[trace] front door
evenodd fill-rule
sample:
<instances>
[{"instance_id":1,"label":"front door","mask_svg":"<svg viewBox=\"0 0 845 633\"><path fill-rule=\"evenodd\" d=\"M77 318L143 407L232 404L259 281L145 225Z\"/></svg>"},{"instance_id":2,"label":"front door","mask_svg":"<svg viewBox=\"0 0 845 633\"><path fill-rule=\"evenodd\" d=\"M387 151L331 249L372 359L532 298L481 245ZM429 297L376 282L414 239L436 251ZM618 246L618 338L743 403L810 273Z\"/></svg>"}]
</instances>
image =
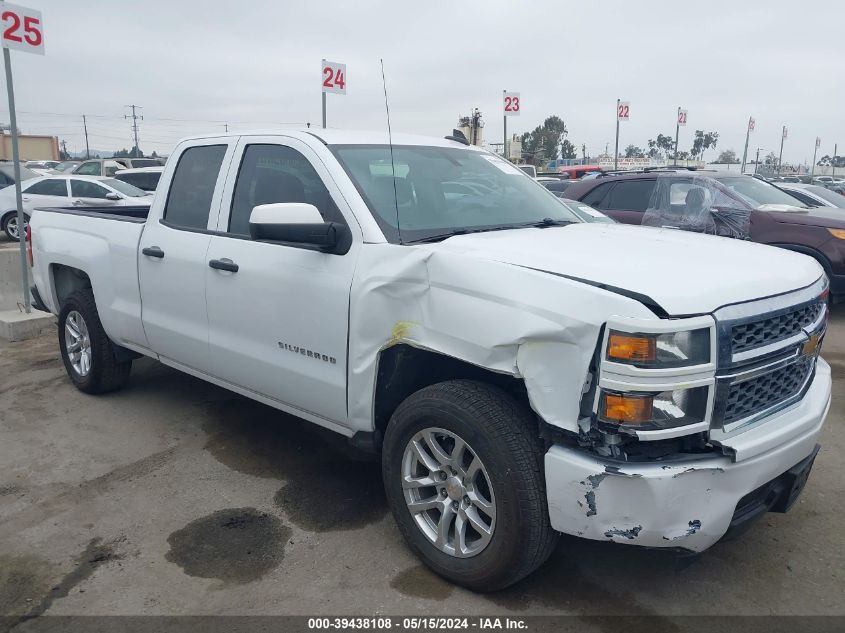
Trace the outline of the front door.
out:
<instances>
[{"instance_id":1,"label":"front door","mask_svg":"<svg viewBox=\"0 0 845 633\"><path fill-rule=\"evenodd\" d=\"M187 147L180 155L174 172L165 175L162 188L169 193L165 199L156 198L140 242L138 255L143 327L151 349L165 359L199 371L207 372L209 367L208 338L205 292L208 250L210 239L209 229L216 225L223 179L220 175L230 156L234 141L226 139L214 144L200 144Z\"/></svg>"},{"instance_id":2,"label":"front door","mask_svg":"<svg viewBox=\"0 0 845 633\"><path fill-rule=\"evenodd\" d=\"M280 141L278 136L241 138L230 173L239 175L226 184L217 233L212 237L207 260L230 264L229 269L206 267L209 338L214 375L311 414L337 422L346 420L347 345L349 297L359 240L354 240L350 251L340 256L298 246L249 240L249 215L256 205L285 202L304 202L316 206L325 220L344 223L354 231L360 230L323 163L305 144L292 138Z\"/></svg>"}]
</instances>

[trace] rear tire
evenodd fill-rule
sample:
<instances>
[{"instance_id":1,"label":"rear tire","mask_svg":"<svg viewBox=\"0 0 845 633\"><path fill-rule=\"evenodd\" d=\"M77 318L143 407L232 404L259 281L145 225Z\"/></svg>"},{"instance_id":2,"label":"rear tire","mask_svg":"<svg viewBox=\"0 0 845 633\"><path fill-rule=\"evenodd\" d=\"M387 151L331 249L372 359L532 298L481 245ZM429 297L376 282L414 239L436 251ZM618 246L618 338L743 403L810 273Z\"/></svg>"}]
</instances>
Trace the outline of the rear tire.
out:
<instances>
[{"instance_id":1,"label":"rear tire","mask_svg":"<svg viewBox=\"0 0 845 633\"><path fill-rule=\"evenodd\" d=\"M503 391L488 384L466 380L456 380L428 386L407 398L395 411L386 430L382 454L383 476L388 503L408 545L431 570L455 583L479 591L494 591L515 583L537 569L551 554L559 537L549 523L543 464L544 451L532 412ZM480 474L468 481L470 470ZM449 518L444 532L444 517Z\"/></svg>"},{"instance_id":2,"label":"rear tire","mask_svg":"<svg viewBox=\"0 0 845 633\"><path fill-rule=\"evenodd\" d=\"M99 318L92 289L82 289L71 294L63 303L58 319L58 335L61 354L67 373L77 388L86 393L97 394L112 391L123 387L127 382L131 369L131 361L117 361L115 347L105 332Z\"/></svg>"}]
</instances>

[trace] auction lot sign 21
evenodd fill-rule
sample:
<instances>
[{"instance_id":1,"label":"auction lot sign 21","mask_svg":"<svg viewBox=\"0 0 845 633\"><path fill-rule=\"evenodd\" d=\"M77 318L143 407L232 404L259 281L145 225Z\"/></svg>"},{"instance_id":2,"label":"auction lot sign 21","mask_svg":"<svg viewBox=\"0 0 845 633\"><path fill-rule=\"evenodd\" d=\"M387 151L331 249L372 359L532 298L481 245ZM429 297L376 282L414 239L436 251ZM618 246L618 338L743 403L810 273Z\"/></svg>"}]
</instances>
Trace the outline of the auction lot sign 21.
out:
<instances>
[{"instance_id":1,"label":"auction lot sign 21","mask_svg":"<svg viewBox=\"0 0 845 633\"><path fill-rule=\"evenodd\" d=\"M17 220L22 277L22 288L26 313L31 313L31 307L26 256L26 246L23 234L24 220L22 205L20 163L14 93L9 49L42 55L44 54L44 36L42 15L40 11L16 5L0 2L0 26L9 106L17 214Z\"/></svg>"}]
</instances>

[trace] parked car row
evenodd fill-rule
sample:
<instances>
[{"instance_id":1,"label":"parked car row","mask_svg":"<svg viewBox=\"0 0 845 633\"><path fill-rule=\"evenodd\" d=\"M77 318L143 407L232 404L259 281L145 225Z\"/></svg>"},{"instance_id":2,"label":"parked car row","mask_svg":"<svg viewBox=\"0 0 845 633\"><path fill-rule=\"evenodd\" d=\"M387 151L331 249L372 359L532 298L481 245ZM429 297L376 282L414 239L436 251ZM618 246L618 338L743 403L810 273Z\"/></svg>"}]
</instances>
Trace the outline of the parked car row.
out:
<instances>
[{"instance_id":1,"label":"parked car row","mask_svg":"<svg viewBox=\"0 0 845 633\"><path fill-rule=\"evenodd\" d=\"M641 224L647 211L655 208L654 195L659 181L667 182L669 199L666 204L662 225L682 229L694 207L708 211L717 223L733 220L744 213L742 237L755 242L772 245L809 255L821 264L830 279L830 293L840 299L845 293L845 211L819 205L808 206L786 191L761 179L726 171L696 170L660 170L605 174L599 178L578 181L567 188L566 197L586 203L622 223ZM672 212L677 215L677 223L671 216Z\"/></svg>"},{"instance_id":2,"label":"parked car row","mask_svg":"<svg viewBox=\"0 0 845 633\"><path fill-rule=\"evenodd\" d=\"M22 201L26 223L35 209L45 207L72 207L146 205L150 204L151 198L148 193L125 182L113 178L72 175L74 176L51 176L31 178L22 185ZM8 187L0 191L0 226L10 240L16 241L20 240L14 187Z\"/></svg>"}]
</instances>

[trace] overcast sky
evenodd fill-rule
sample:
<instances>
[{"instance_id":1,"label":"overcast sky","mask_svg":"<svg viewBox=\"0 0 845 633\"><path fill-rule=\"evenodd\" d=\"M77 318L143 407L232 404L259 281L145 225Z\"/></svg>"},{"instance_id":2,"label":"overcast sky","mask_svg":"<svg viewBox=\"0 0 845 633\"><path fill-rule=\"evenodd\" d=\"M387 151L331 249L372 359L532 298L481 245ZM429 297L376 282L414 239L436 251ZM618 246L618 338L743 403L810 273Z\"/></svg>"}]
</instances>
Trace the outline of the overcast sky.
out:
<instances>
[{"instance_id":1,"label":"overcast sky","mask_svg":"<svg viewBox=\"0 0 845 633\"><path fill-rule=\"evenodd\" d=\"M142 104L141 149L167 154L180 136L229 129L253 129L320 121L320 62L323 58L348 64L348 95L328 95L328 126L361 129L386 128L379 59L383 57L394 130L444 136L454 127L458 116L478 106L485 117L485 141L502 141L502 89L522 92L522 116L509 119L510 132L530 130L552 113L566 120L570 141L594 154L614 145L616 98L631 102L631 120L621 126L620 149L631 143L641 146L660 132L673 134L677 106L689 110L689 125L681 131L680 149L688 149L695 129L720 132L718 150L733 149L741 157L749 114L758 121L749 145L750 157L758 147L778 153L782 124L789 127L783 162L811 160L816 135L823 139L819 155L832 154L835 141L845 155L845 58L842 47L845 2L837 0L797 3L793 0L684 2L648 0L586 0L549 2L428 0L288 1L146 0L142 2L42 0L20 0L44 13L46 50L45 57L12 52L19 125L25 133L54 134L67 141L70 150L84 149L81 115L87 112L91 148L111 150L133 145L125 104Z\"/></svg>"}]
</instances>

